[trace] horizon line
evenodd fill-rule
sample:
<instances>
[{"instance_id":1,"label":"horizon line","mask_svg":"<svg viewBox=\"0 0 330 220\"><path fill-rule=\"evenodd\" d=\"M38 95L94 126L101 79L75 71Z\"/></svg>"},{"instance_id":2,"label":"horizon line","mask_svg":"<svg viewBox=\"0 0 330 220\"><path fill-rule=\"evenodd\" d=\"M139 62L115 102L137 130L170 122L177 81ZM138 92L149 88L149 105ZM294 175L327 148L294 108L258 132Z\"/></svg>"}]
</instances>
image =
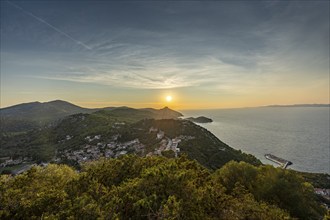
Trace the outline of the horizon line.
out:
<instances>
[{"instance_id":1,"label":"horizon line","mask_svg":"<svg viewBox=\"0 0 330 220\"><path fill-rule=\"evenodd\" d=\"M320 107L325 107L328 105L330 108L330 103L298 103L294 104L272 104L253 106L232 107L221 107L201 108L175 108L173 109L182 110L210 110L231 109L236 109L251 108L272 107L307 107L309 106L314 107L312 106L317 107L317 105L320 105ZM62 100L60 99L54 99L56 100L42 101L34 101L18 103L11 105L1 106L1 100L0 103L0 110L7 108L13 107L18 105L34 103L47 103L57 101L61 101L69 103L77 106L82 108L91 109L100 109L112 107L118 108L121 107L125 107L138 109L149 108L153 108L157 109L159 108L151 107L130 107L130 105L120 104L122 105L107 105L100 107L90 107L78 104L79 102ZM166 107L171 108L168 105L164 105L162 108ZM98 102L101 103L107 103L105 102Z\"/></svg>"}]
</instances>

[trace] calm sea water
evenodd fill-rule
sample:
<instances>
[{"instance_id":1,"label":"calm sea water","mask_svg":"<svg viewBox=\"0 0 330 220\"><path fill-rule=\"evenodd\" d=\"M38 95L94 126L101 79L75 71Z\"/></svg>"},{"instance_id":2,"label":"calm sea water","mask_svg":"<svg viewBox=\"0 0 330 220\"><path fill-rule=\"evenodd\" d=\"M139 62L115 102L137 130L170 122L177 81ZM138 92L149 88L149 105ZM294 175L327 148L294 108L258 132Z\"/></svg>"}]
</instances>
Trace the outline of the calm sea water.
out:
<instances>
[{"instance_id":1,"label":"calm sea water","mask_svg":"<svg viewBox=\"0 0 330 220\"><path fill-rule=\"evenodd\" d=\"M214 110L191 110L181 111L185 117L196 116L205 116L213 119L214 122L206 124L200 124L218 137L218 138L232 147L254 155L264 163L269 164L274 164L264 158L264 154L270 153L282 158L289 160L294 163L289 168L301 171L324 173L330 173L330 142L329 138L330 130L329 120L330 111L330 107L262 107L260 108L228 109Z\"/></svg>"}]
</instances>

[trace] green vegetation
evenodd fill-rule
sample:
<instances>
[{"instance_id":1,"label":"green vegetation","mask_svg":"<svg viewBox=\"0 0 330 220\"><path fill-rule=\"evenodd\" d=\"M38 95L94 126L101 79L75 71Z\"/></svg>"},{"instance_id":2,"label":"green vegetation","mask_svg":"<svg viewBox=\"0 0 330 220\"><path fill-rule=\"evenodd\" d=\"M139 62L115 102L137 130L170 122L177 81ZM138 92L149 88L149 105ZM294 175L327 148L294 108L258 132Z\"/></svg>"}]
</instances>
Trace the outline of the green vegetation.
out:
<instances>
[{"instance_id":1,"label":"green vegetation","mask_svg":"<svg viewBox=\"0 0 330 220\"><path fill-rule=\"evenodd\" d=\"M292 219L321 219L325 214L325 210L317 205L311 185L304 182L302 178L294 172L268 166L262 166L256 167L246 163L231 162L214 172L211 172L196 162L190 160L185 156L173 159L162 157L149 157L125 156L118 159L107 160L103 159L83 165L82 171L78 173L68 166L62 165L50 165L45 168L34 167L25 173L12 178L6 175L0 176L0 219L140 219Z\"/></svg>"},{"instance_id":2,"label":"green vegetation","mask_svg":"<svg viewBox=\"0 0 330 220\"><path fill-rule=\"evenodd\" d=\"M252 164L256 165L260 165L262 163L252 155L245 154L230 147L221 141L210 132L203 128L189 121L175 120L145 120L137 123L134 127L141 128L157 127L166 133L169 138L174 138L182 135L193 138L181 142L179 145L181 152L186 153L190 159L196 159L200 163L206 167L212 169L216 169L222 166L228 162L232 160L239 161L245 161ZM146 141L151 139L147 136L144 138L143 134L147 133L143 130L134 130L142 132L135 137L141 137L141 139ZM130 134L134 134L133 129Z\"/></svg>"},{"instance_id":3,"label":"green vegetation","mask_svg":"<svg viewBox=\"0 0 330 220\"><path fill-rule=\"evenodd\" d=\"M26 163L22 163L24 164L15 165L11 166L3 167L0 168L0 174L11 174L12 171L22 168L27 165L29 164Z\"/></svg>"},{"instance_id":4,"label":"green vegetation","mask_svg":"<svg viewBox=\"0 0 330 220\"><path fill-rule=\"evenodd\" d=\"M137 139L146 146L146 150L145 154L152 152L158 147L160 140L155 139L155 135L149 132L150 127L155 127L165 132L166 136L170 138L174 138L183 135L191 138L180 142L179 146L181 151L187 154L191 159L195 159L203 165L215 170L231 160L240 161L245 161L255 165L262 164L254 156L245 154L235 150L226 145L205 129L191 122L182 120L174 120L171 118L178 118L182 114L165 107L165 108L158 110L148 108L144 109L136 109L125 107L111 108L99 110L89 114L83 113L68 116L54 123L49 126L36 129L27 132L15 133L1 132L1 136L0 157L8 156L13 157L18 156L32 158L33 162L49 161L56 156L56 152L63 150L71 150L83 148L87 143L85 139L88 136L102 135L102 140L99 142L108 143L114 135L119 135L119 141L123 142ZM69 103L61 101L56 101L47 103L31 103L5 109L1 110L2 115L13 116L24 112L34 120L39 113L41 118L47 114L50 118L55 118L59 115L66 114L70 112L90 110L80 108ZM37 112L30 112L31 108ZM69 134L70 140L66 139Z\"/></svg>"},{"instance_id":5,"label":"green vegetation","mask_svg":"<svg viewBox=\"0 0 330 220\"><path fill-rule=\"evenodd\" d=\"M166 108L160 110L150 109L135 109L121 107L100 110L92 113L83 113L67 116L45 127L19 132L4 132L1 127L0 157L9 157L16 158L25 157L32 158L32 162L50 161L64 150L81 150L87 145L107 144L114 141L121 143L137 139L146 147L141 151L127 150L128 153L144 156L161 146L161 139L156 138L159 131L165 132L164 141L178 138L181 157L175 158L176 152L171 150L161 151L162 157L149 157L141 158L132 155L110 160L101 160L82 165L68 157L60 162L79 169L79 173L66 165L50 165L45 168L35 167L23 174L12 178L6 175L0 176L0 219L23 219L28 218L63 219L201 219L319 219L326 214L319 204L327 202L315 195L312 187L329 188L329 175L302 173L265 166L253 156L231 148L205 129L187 120L172 119L182 114ZM17 167L8 167L5 173ZM99 137L91 141L88 137Z\"/></svg>"},{"instance_id":6,"label":"green vegetation","mask_svg":"<svg viewBox=\"0 0 330 220\"><path fill-rule=\"evenodd\" d=\"M133 122L146 118L164 119L175 118L182 116L182 114L166 107L162 109L158 110L150 108L142 109L136 109L125 107L117 107L119 108L112 107L100 109L93 109L83 108L67 102L59 100L52 101L43 103L37 102L26 103L0 109L0 128L1 136L10 136L13 134L20 132L26 132L35 129L43 128L57 123L57 121L62 119L67 116L82 113L88 113L90 114L99 111L98 113L103 116L115 118L120 121Z\"/></svg>"},{"instance_id":7,"label":"green vegetation","mask_svg":"<svg viewBox=\"0 0 330 220\"><path fill-rule=\"evenodd\" d=\"M317 188L325 188L330 189L330 176L329 174L315 173L299 172L303 177L305 180L305 181L313 183L313 186Z\"/></svg>"},{"instance_id":8,"label":"green vegetation","mask_svg":"<svg viewBox=\"0 0 330 220\"><path fill-rule=\"evenodd\" d=\"M320 213L324 212L317 201L317 197L311 184L303 181L303 178L294 171L276 168L269 166L271 165L255 167L249 164L242 162L238 163L234 162L230 162L214 174L219 176L217 180L225 186L229 193L233 192L234 188L237 184L248 190L258 201L264 201L270 204L274 204L283 209L286 209L291 215L299 218L300 219L317 219L316 216Z\"/></svg>"},{"instance_id":9,"label":"green vegetation","mask_svg":"<svg viewBox=\"0 0 330 220\"><path fill-rule=\"evenodd\" d=\"M1 139L0 156L15 156L30 157L35 161L39 162L44 161L49 161L55 156L57 151L66 150L82 149L85 145L90 143L84 139L89 136L101 135L102 139L96 141L98 142L109 143L114 135L119 135L118 141L123 142L137 139L146 146L145 154L152 152L158 147L160 140L156 140L156 134L148 132L150 128L153 127L163 130L168 138L173 138L181 136L191 137L191 139L183 140L179 143L179 147L182 152L187 154L191 159L195 159L203 165L212 169L216 169L222 166L226 163L232 160L239 161L244 161L258 166L262 163L253 156L243 153L232 148L222 142L211 133L205 129L189 121L184 120L164 119L159 120L151 119L147 117L156 117L179 116L178 113L168 109L164 109L149 113L150 109L139 110L127 108L117 108L112 110L103 110L90 114L79 114L68 116L55 125L47 128L35 130L22 134L14 136L6 136ZM70 139L66 140L66 135L70 135Z\"/></svg>"},{"instance_id":10,"label":"green vegetation","mask_svg":"<svg viewBox=\"0 0 330 220\"><path fill-rule=\"evenodd\" d=\"M0 109L0 116L1 124L0 131L5 134L13 132L21 132L43 127L48 124L53 122L66 116L79 113L91 113L97 110L93 109L88 109L80 107L64 101L58 100L49 102L43 103L38 102L26 103Z\"/></svg>"}]
</instances>

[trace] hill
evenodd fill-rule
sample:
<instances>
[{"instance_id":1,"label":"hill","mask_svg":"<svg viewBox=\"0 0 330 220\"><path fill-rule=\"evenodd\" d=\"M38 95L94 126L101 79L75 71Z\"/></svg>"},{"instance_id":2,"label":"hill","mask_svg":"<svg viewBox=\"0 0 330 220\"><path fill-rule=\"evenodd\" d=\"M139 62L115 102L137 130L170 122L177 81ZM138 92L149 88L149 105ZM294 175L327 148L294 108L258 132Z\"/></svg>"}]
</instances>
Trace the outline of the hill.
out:
<instances>
[{"instance_id":1,"label":"hill","mask_svg":"<svg viewBox=\"0 0 330 220\"><path fill-rule=\"evenodd\" d=\"M170 119L177 118L183 116L182 114L167 107L165 107L159 110L156 110L151 108L141 109L152 113L153 114L155 119Z\"/></svg>"},{"instance_id":2,"label":"hill","mask_svg":"<svg viewBox=\"0 0 330 220\"><path fill-rule=\"evenodd\" d=\"M62 100L54 100L56 101L44 102L46 103L37 102L25 103L5 108L0 109L0 116L1 124L0 131L2 134L6 133L25 132L30 130L44 127L56 122L58 120L70 115L81 113L92 113L98 111L103 111L113 115L114 116L120 116L126 118L135 117L139 119L146 118L155 118L159 119L170 118L176 118L182 116L181 113L172 110L166 107L160 110L152 109L135 109L127 107L109 107L94 109L84 108Z\"/></svg>"},{"instance_id":3,"label":"hill","mask_svg":"<svg viewBox=\"0 0 330 220\"><path fill-rule=\"evenodd\" d=\"M126 107L116 107L118 108L114 108L108 109L110 108L103 109L97 112L97 114L106 116L110 118L114 118L117 120L125 122L136 122L140 120L149 118L150 119L175 119L184 115L167 107L158 110L158 109L147 108L143 109L137 109Z\"/></svg>"},{"instance_id":4,"label":"hill","mask_svg":"<svg viewBox=\"0 0 330 220\"><path fill-rule=\"evenodd\" d=\"M69 115L80 113L90 113L96 110L92 109L83 108L67 102L59 100L54 101L46 102L45 103L37 102L26 103L0 109L1 127L1 132L21 132L37 128L46 125L51 122Z\"/></svg>"},{"instance_id":5,"label":"hill","mask_svg":"<svg viewBox=\"0 0 330 220\"><path fill-rule=\"evenodd\" d=\"M149 110L140 110L128 108L117 108L112 110L102 110L89 114L78 114L69 116L61 120L54 126L28 132L20 135L3 137L0 149L0 157L8 157L29 158L33 161L56 161L74 165L78 165L83 162L97 159L101 157L117 157L123 154L135 154L143 156L152 154L161 155L171 153L174 155L180 153L186 153L191 159L195 159L208 168L215 169L223 165L230 160L241 161L245 161L254 164L262 164L254 156L245 154L230 147L222 142L211 133L205 129L187 120L163 119L158 120L151 118L165 117L162 110L152 110L152 115ZM171 112L171 116L182 115L179 113ZM164 111L171 111L167 109Z\"/></svg>"}]
</instances>

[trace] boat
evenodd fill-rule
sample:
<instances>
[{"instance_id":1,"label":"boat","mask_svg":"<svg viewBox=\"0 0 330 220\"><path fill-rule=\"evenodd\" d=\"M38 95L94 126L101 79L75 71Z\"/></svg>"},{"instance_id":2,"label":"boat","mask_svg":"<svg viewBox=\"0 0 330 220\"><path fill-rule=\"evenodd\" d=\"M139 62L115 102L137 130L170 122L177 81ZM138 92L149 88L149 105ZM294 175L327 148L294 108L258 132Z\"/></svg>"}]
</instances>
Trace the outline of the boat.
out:
<instances>
[{"instance_id":1,"label":"boat","mask_svg":"<svg viewBox=\"0 0 330 220\"><path fill-rule=\"evenodd\" d=\"M279 164L282 168L286 169L288 166L293 164L292 162L278 157L274 155L270 154L265 154L265 158L275 163Z\"/></svg>"}]
</instances>

